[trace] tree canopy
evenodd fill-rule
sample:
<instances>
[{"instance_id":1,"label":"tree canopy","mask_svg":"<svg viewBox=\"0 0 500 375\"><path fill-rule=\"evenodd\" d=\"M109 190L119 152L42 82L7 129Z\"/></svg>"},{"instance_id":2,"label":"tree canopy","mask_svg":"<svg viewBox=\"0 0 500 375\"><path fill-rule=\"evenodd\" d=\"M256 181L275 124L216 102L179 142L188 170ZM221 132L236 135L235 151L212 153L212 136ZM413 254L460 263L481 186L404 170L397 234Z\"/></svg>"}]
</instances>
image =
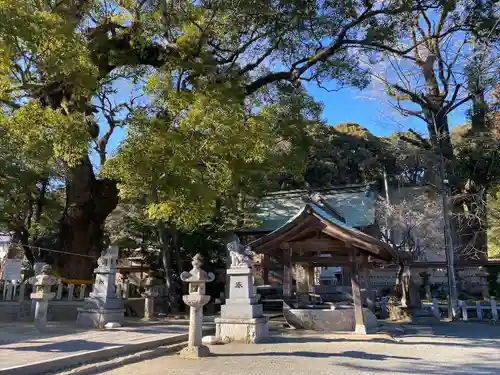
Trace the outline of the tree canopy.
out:
<instances>
[{"instance_id":1,"label":"tree canopy","mask_svg":"<svg viewBox=\"0 0 500 375\"><path fill-rule=\"evenodd\" d=\"M376 63L388 56L411 56L423 44L436 55L451 33L469 33L486 45L498 35L484 33L495 23L493 2L414 0L312 2L244 0L232 4L226 1L86 0L37 1L0 0L0 224L12 231L27 253L32 246L65 251L66 255L50 254L55 267L66 277L88 279L94 266L92 260L81 255L97 255L106 244L105 221L122 200L140 211L136 218L153 232L163 252L165 270L172 268L171 256L176 252L179 235L204 229L220 232L250 224L253 199L285 185L303 186L305 180L313 187L377 180L384 170L407 183L431 175L433 157L413 143L400 143L416 134L399 134L392 137L375 137L361 125L347 123L329 128L322 119L322 107L307 91L305 85L364 88L370 83ZM427 13L445 16L437 19L436 27L413 43L410 30L425 26ZM119 127L125 128L125 139L116 147L112 140ZM451 110L454 92L450 87L443 98ZM476 98L479 91L465 93L471 84L456 91ZM444 58L438 58L438 81L443 73ZM466 160L469 148L460 149L461 160ZM124 84L134 86L127 99ZM49 256L44 250L28 258ZM440 135L449 131L443 121Z\"/></svg>"}]
</instances>

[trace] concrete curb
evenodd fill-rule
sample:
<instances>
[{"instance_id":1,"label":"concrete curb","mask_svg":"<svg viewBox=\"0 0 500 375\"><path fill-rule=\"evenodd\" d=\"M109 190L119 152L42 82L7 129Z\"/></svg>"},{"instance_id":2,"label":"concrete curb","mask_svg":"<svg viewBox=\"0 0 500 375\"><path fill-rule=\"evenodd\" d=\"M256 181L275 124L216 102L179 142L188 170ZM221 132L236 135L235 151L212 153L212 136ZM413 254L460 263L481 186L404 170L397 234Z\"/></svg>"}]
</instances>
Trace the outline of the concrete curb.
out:
<instances>
[{"instance_id":1,"label":"concrete curb","mask_svg":"<svg viewBox=\"0 0 500 375\"><path fill-rule=\"evenodd\" d=\"M184 334L171 337L155 339L145 342L105 348L66 356L54 359L36 362L0 369L0 375L37 375L64 370L81 365L104 360L111 358L121 357L135 353L144 352L143 356L137 356L137 360L141 360L150 358L181 349L185 346L188 338L188 334ZM214 332L214 328L205 328L202 335L209 335ZM163 346L171 346L167 348L157 348ZM92 368L94 372L99 365Z\"/></svg>"}]
</instances>

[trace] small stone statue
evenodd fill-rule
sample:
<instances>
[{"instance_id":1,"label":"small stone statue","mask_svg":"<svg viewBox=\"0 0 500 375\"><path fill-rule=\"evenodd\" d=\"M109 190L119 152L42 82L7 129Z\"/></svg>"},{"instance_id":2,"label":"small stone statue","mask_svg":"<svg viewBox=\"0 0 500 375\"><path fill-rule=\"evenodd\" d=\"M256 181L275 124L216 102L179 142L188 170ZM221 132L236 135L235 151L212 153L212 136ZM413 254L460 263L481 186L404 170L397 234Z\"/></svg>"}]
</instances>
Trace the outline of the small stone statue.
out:
<instances>
[{"instance_id":1,"label":"small stone statue","mask_svg":"<svg viewBox=\"0 0 500 375\"><path fill-rule=\"evenodd\" d=\"M249 248L245 248L244 246L240 244L239 238L237 236L233 236L231 240L227 243L227 248L230 254L231 262L231 268L251 268L253 263L253 258L254 254Z\"/></svg>"}]
</instances>

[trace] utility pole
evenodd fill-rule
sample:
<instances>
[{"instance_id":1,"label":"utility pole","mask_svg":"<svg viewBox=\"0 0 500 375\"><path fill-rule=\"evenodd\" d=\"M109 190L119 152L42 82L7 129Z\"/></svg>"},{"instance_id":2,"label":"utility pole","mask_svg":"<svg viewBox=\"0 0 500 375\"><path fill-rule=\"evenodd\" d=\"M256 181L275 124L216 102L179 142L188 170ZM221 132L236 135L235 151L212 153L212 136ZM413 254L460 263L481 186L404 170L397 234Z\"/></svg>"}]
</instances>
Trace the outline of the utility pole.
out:
<instances>
[{"instance_id":1,"label":"utility pole","mask_svg":"<svg viewBox=\"0 0 500 375\"><path fill-rule=\"evenodd\" d=\"M392 242L392 232L390 228L389 216L390 206L390 202L389 189L387 172L384 166L383 176L384 180L384 186L386 202L386 212L385 216L386 226L386 233L387 239L391 240L391 244Z\"/></svg>"},{"instance_id":2,"label":"utility pole","mask_svg":"<svg viewBox=\"0 0 500 375\"><path fill-rule=\"evenodd\" d=\"M445 251L447 266L448 290L448 315L449 319L453 319L455 315L455 311L457 300L457 292L455 276L455 269L454 262L455 264L453 238L451 228L451 214L449 198L449 183L446 177L445 165L444 158L441 147L439 147L438 154L440 161L439 175L441 186L441 194L444 220L445 240ZM434 114L432 114L433 125L437 136L439 135Z\"/></svg>"}]
</instances>

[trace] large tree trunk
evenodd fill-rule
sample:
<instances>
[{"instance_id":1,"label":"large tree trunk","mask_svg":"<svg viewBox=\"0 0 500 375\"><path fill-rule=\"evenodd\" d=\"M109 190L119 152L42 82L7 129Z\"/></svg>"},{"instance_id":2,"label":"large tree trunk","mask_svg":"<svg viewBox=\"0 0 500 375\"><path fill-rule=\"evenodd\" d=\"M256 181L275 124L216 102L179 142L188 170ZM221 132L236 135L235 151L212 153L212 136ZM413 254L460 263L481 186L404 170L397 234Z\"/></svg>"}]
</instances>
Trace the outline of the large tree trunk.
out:
<instances>
[{"instance_id":1,"label":"large tree trunk","mask_svg":"<svg viewBox=\"0 0 500 375\"><path fill-rule=\"evenodd\" d=\"M50 253L54 264L61 276L72 279L85 280L91 279L93 271L96 265L96 260L103 248L103 226L107 217L116 207L118 203L118 190L115 182L106 179L100 180L96 179L90 160L87 156L80 164L72 170L67 180L66 189L66 204L61 221L61 226L58 241L60 250L84 256Z\"/></svg>"}]
</instances>

